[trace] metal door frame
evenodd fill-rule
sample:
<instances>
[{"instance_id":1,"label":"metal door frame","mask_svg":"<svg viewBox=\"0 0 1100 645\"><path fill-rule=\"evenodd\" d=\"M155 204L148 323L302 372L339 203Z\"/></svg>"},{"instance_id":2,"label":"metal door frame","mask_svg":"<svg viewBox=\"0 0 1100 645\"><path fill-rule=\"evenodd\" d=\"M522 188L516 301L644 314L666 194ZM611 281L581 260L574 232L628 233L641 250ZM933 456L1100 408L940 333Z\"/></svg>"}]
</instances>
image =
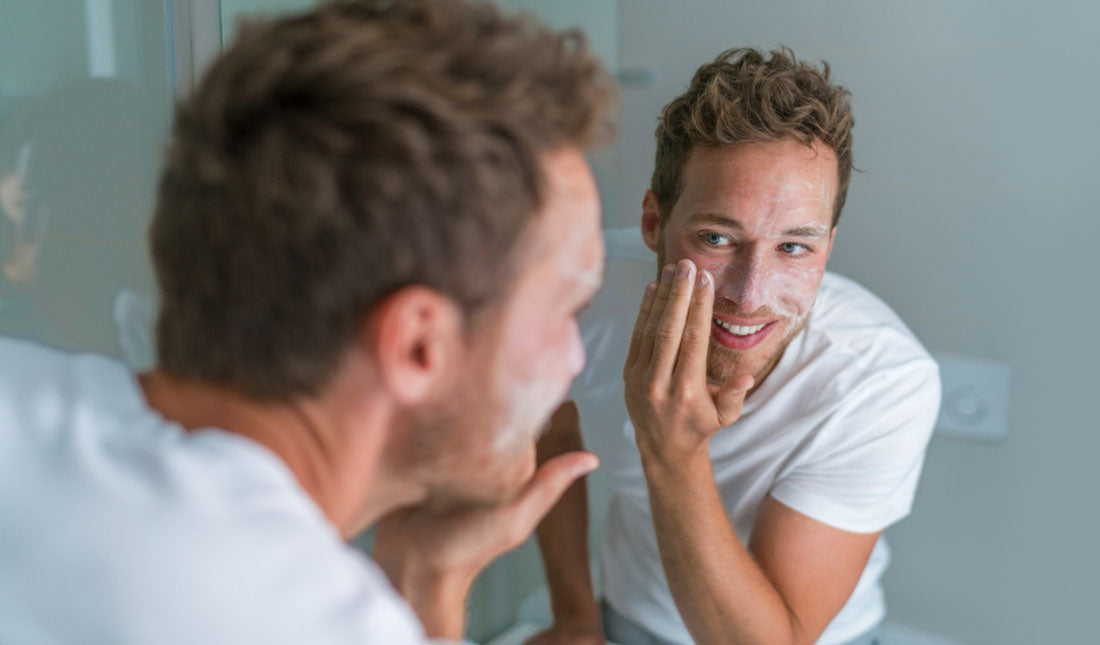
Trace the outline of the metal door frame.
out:
<instances>
[{"instance_id":1,"label":"metal door frame","mask_svg":"<svg viewBox=\"0 0 1100 645\"><path fill-rule=\"evenodd\" d=\"M171 40L171 71L173 76L174 94L177 100L189 93L197 83L207 63L222 50L222 33L220 0L165 0Z\"/></svg>"}]
</instances>

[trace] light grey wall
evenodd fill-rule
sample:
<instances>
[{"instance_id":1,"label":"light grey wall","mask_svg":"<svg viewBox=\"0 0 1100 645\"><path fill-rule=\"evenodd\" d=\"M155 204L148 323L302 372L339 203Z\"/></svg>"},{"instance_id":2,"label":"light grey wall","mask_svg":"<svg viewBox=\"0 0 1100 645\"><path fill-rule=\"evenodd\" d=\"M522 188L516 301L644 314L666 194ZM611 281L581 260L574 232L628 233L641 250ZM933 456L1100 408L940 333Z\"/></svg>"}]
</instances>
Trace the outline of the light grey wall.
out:
<instances>
[{"instance_id":1,"label":"light grey wall","mask_svg":"<svg viewBox=\"0 0 1100 645\"><path fill-rule=\"evenodd\" d=\"M621 138L614 153L621 181L602 185L606 201L624 206L604 215L609 225L634 225L651 170L655 119L661 106L684 89L695 68L726 47L790 45L804 59L830 61L837 80L854 92L856 165L865 172L854 176L830 268L862 282L892 305L933 352L948 351L1007 362L1014 372L1007 442L982 444L934 437L913 516L888 532L896 555L886 581L891 620L973 643L1096 642L1094 615L1100 569L1099 471L1094 464L1100 445L1094 390L1100 351L1093 329L1099 315L1093 242L1100 239L1100 82L1099 4L1083 1L1057 3L845 0L793 2L631 0L621 3L621 65L651 69L656 78L649 87L627 87Z\"/></svg>"},{"instance_id":2,"label":"light grey wall","mask_svg":"<svg viewBox=\"0 0 1100 645\"><path fill-rule=\"evenodd\" d=\"M0 42L4 42L3 51L9 56L0 56L0 93L17 96L43 92L55 81L69 81L81 78L88 71L84 58L86 47L83 7L68 0L45 0L35 3L18 0L0 0ZM33 51L37 54L32 65L27 58L19 53ZM40 48L38 43L54 40L52 48Z\"/></svg>"},{"instance_id":3,"label":"light grey wall","mask_svg":"<svg viewBox=\"0 0 1100 645\"><path fill-rule=\"evenodd\" d=\"M302 11L316 4L316 0L220 0L219 4L221 12L223 40L227 42L234 36L239 20L245 18L274 16L282 13Z\"/></svg>"}]
</instances>

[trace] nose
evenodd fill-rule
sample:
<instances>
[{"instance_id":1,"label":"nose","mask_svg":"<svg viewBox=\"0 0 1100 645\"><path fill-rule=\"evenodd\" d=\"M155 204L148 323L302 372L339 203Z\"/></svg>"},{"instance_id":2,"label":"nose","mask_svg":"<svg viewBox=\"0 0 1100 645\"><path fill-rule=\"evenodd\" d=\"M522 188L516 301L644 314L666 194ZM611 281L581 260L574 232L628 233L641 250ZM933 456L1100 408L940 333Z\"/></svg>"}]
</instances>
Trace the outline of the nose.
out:
<instances>
[{"instance_id":1,"label":"nose","mask_svg":"<svg viewBox=\"0 0 1100 645\"><path fill-rule=\"evenodd\" d=\"M767 270L761 253L752 245L741 249L726 266L722 273L719 290L720 296L735 303L739 311L747 316L767 306L768 297Z\"/></svg>"}]
</instances>

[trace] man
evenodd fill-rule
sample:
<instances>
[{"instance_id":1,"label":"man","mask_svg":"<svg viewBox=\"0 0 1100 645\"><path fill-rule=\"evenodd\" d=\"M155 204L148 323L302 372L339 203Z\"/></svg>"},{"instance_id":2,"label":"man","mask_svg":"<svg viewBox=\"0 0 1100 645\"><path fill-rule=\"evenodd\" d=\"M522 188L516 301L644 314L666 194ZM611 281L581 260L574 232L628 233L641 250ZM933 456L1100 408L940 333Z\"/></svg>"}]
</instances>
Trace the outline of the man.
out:
<instances>
[{"instance_id":1,"label":"man","mask_svg":"<svg viewBox=\"0 0 1100 645\"><path fill-rule=\"evenodd\" d=\"M491 7L446 0L331 2L309 13L249 28L212 67L196 92L179 110L150 235L160 294L157 369L135 378L119 364L97 356L70 356L10 339L0 344L0 643L420 643L426 638L456 640L463 634L465 596L476 574L496 555L522 542L563 489L597 464L591 455L577 452L535 468L534 437L584 364L575 316L599 285L603 256L596 191L582 150L607 135L611 81L578 37L553 34L526 20L503 17ZM380 520L373 553L385 572L344 542Z\"/></svg>"},{"instance_id":2,"label":"man","mask_svg":"<svg viewBox=\"0 0 1100 645\"><path fill-rule=\"evenodd\" d=\"M575 405L563 405L539 446L540 460L581 447L582 442L601 458L601 469L616 494L606 517L602 552L603 626L609 639L622 643L871 643L885 610L879 580L889 558L881 532L908 513L939 403L938 367L888 306L851 281L825 272L851 173L851 115L846 91L829 83L829 73L799 62L788 49L766 56L754 50L730 50L699 69L687 91L665 108L657 132L656 167L642 206L641 238L657 256L658 282L645 285L654 265L615 249L610 236L607 281L585 325L591 362L574 389ZM580 483L567 492L539 529L556 624L533 642L602 643L601 617L588 572L585 491Z\"/></svg>"}]
</instances>

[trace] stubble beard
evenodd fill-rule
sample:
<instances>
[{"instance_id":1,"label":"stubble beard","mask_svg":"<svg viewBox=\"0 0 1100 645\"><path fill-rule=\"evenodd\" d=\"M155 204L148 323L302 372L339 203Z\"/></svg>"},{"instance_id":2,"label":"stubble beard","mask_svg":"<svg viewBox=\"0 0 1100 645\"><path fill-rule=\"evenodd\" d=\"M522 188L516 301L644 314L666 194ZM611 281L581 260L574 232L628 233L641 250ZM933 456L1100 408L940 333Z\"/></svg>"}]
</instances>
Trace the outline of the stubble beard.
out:
<instances>
[{"instance_id":1,"label":"stubble beard","mask_svg":"<svg viewBox=\"0 0 1100 645\"><path fill-rule=\"evenodd\" d=\"M407 412L406 427L411 432L411 439L402 460L408 473L425 483L428 489L428 504L436 507L481 506L499 503L499 493L489 475L501 467L500 458L488 445L496 436L490 431L499 427L501 412L505 405L503 394L495 388L489 362L480 356L456 375L450 387L437 400Z\"/></svg>"},{"instance_id":2,"label":"stubble beard","mask_svg":"<svg viewBox=\"0 0 1100 645\"><path fill-rule=\"evenodd\" d=\"M751 374L755 382L750 392L757 390L782 358L788 346L806 326L812 306L805 314L793 319L785 319L784 324L786 328L783 338L776 349L757 367L754 353L757 348L746 350L735 350L721 345L712 336L708 345L707 366L707 379L710 384L719 385L744 374Z\"/></svg>"}]
</instances>

